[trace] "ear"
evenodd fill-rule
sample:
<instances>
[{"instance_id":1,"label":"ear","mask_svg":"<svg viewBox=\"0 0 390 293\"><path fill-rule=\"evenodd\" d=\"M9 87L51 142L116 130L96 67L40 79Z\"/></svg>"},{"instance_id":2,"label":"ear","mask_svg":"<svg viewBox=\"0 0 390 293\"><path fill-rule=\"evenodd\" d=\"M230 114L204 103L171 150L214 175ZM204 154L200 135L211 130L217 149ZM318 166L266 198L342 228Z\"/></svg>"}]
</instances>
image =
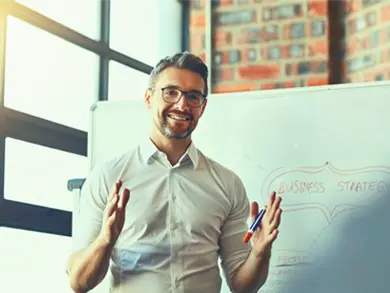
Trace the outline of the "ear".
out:
<instances>
[{"instance_id":1,"label":"ear","mask_svg":"<svg viewBox=\"0 0 390 293\"><path fill-rule=\"evenodd\" d=\"M146 89L144 96L144 102L146 105L149 110L151 108L152 92L150 89Z\"/></svg>"},{"instance_id":2,"label":"ear","mask_svg":"<svg viewBox=\"0 0 390 293\"><path fill-rule=\"evenodd\" d=\"M207 98L204 102L204 104L202 106L201 113L200 114L200 118L202 116L207 105L207 100L208 102Z\"/></svg>"}]
</instances>

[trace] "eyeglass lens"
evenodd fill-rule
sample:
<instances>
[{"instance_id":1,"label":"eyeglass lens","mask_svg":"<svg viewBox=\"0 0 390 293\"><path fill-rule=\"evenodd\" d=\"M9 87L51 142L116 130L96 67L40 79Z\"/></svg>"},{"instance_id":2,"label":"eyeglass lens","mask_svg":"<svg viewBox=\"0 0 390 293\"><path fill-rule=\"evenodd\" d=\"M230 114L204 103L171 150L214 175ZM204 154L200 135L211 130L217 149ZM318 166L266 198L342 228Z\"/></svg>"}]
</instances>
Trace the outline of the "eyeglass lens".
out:
<instances>
[{"instance_id":1,"label":"eyeglass lens","mask_svg":"<svg viewBox=\"0 0 390 293\"><path fill-rule=\"evenodd\" d=\"M183 93L179 90L174 88L167 88L163 90L163 97L166 102L175 103L181 98L182 94ZM204 98L202 94L194 92L188 92L185 94L187 102L189 106L195 106L193 107L199 106L203 104Z\"/></svg>"}]
</instances>

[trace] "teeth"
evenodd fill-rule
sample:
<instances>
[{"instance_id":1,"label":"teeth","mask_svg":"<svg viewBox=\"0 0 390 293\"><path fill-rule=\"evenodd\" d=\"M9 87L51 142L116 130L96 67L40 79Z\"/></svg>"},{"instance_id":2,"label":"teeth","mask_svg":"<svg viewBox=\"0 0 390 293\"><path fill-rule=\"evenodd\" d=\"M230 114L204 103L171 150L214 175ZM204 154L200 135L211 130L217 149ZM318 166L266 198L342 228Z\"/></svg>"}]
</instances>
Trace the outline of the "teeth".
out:
<instances>
[{"instance_id":1,"label":"teeth","mask_svg":"<svg viewBox=\"0 0 390 293\"><path fill-rule=\"evenodd\" d=\"M169 117L174 119L177 120L181 120L184 121L189 119L185 117L181 117L174 115L169 115Z\"/></svg>"}]
</instances>

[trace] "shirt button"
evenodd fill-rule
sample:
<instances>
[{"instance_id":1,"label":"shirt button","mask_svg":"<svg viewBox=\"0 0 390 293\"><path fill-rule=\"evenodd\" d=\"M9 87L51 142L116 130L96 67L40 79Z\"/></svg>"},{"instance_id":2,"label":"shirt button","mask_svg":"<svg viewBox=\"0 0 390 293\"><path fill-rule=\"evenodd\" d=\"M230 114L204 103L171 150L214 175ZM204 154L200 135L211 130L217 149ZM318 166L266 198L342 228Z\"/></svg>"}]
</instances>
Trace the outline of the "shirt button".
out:
<instances>
[{"instance_id":1,"label":"shirt button","mask_svg":"<svg viewBox=\"0 0 390 293\"><path fill-rule=\"evenodd\" d=\"M172 223L171 227L173 231L174 230L177 228L177 224L176 223Z\"/></svg>"},{"instance_id":2,"label":"shirt button","mask_svg":"<svg viewBox=\"0 0 390 293\"><path fill-rule=\"evenodd\" d=\"M176 196L174 195L172 195L172 200L175 201L176 200Z\"/></svg>"},{"instance_id":3,"label":"shirt button","mask_svg":"<svg viewBox=\"0 0 390 293\"><path fill-rule=\"evenodd\" d=\"M178 279L177 277L175 280L175 287L178 288L180 284L179 280Z\"/></svg>"}]
</instances>

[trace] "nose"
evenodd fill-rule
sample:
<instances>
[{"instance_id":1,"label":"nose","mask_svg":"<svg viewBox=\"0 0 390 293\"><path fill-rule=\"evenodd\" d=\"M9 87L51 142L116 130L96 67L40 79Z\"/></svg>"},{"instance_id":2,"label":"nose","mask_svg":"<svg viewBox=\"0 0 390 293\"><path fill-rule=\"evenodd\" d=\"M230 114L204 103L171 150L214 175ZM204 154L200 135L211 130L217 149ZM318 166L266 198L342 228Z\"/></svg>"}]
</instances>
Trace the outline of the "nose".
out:
<instances>
[{"instance_id":1,"label":"nose","mask_svg":"<svg viewBox=\"0 0 390 293\"><path fill-rule=\"evenodd\" d=\"M184 94L183 94L180 99L176 104L175 102L175 108L181 111L189 111L189 106L187 104L186 98Z\"/></svg>"}]
</instances>

